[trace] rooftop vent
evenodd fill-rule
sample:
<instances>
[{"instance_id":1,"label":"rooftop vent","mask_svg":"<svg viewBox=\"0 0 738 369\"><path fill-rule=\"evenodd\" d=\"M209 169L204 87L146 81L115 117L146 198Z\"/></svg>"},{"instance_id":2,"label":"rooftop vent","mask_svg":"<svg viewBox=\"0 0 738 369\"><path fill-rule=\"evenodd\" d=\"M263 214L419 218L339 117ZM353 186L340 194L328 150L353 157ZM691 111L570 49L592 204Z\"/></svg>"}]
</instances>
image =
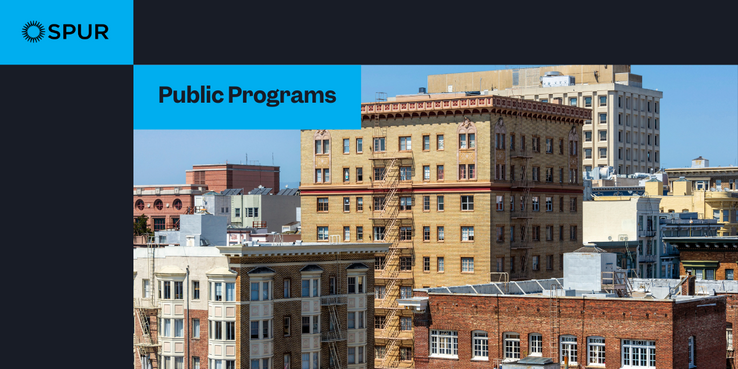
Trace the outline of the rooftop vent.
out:
<instances>
[{"instance_id":1,"label":"rooftop vent","mask_svg":"<svg viewBox=\"0 0 738 369\"><path fill-rule=\"evenodd\" d=\"M550 71L543 74L546 76L561 76L562 74L561 72L555 71Z\"/></svg>"},{"instance_id":2,"label":"rooftop vent","mask_svg":"<svg viewBox=\"0 0 738 369\"><path fill-rule=\"evenodd\" d=\"M419 92L417 93L422 94L426 94L426 88L424 87L419 87Z\"/></svg>"}]
</instances>

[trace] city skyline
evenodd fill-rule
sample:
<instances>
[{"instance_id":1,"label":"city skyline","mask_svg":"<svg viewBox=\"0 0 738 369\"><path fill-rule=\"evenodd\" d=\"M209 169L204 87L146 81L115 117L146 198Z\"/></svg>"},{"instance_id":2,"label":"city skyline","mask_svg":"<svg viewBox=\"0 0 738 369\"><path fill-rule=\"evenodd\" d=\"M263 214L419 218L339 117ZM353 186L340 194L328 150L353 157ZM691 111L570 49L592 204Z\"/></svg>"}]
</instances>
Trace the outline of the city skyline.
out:
<instances>
[{"instance_id":1,"label":"city skyline","mask_svg":"<svg viewBox=\"0 0 738 369\"><path fill-rule=\"evenodd\" d=\"M643 88L663 91L661 118L661 165L666 168L690 167L692 159L700 156L710 160L711 166L723 166L738 165L738 66L732 65L633 65L630 72L643 76ZM297 187L300 176L299 153L299 130L134 130L134 185L185 183L185 172L195 164L240 163L255 163L280 166L281 186ZM419 87L427 87L427 75L502 69L530 67L534 65L426 65L416 66L394 65L362 66L361 89L361 102L374 102L375 92L386 92L388 96L417 93ZM359 114L357 114L356 127L347 125L347 129L359 129Z\"/></svg>"}]
</instances>

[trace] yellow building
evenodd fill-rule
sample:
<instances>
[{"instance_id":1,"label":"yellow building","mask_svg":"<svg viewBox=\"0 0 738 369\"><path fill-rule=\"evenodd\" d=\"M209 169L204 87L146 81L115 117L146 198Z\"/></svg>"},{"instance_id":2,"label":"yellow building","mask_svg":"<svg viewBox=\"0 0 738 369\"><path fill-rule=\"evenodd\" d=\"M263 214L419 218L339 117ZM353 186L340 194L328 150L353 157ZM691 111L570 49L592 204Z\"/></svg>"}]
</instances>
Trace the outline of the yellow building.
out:
<instances>
[{"instance_id":1,"label":"yellow building","mask_svg":"<svg viewBox=\"0 0 738 369\"><path fill-rule=\"evenodd\" d=\"M582 225L581 135L583 122L591 118L591 110L502 97L454 93L395 97L391 102L361 104L362 125L359 130L305 130L301 132L301 185L302 239L307 242L369 242L380 240L393 243L387 255L377 255L376 267L375 338L378 367L412 365L412 312L399 309L396 300L411 297L413 288L489 283L493 272L503 272L513 279L562 277L563 254L581 247ZM493 278L505 278L503 274L495 274Z\"/></svg>"},{"instance_id":2,"label":"yellow building","mask_svg":"<svg viewBox=\"0 0 738 369\"><path fill-rule=\"evenodd\" d=\"M732 191L711 191L707 188L695 189L692 181L684 179L678 179L671 181L671 190L667 196L658 196L662 183L657 181L651 182L646 182L646 196L661 197L660 212L664 213L685 212L697 212L700 219L717 219L722 228L717 233L721 236L738 235L738 192Z\"/></svg>"}]
</instances>

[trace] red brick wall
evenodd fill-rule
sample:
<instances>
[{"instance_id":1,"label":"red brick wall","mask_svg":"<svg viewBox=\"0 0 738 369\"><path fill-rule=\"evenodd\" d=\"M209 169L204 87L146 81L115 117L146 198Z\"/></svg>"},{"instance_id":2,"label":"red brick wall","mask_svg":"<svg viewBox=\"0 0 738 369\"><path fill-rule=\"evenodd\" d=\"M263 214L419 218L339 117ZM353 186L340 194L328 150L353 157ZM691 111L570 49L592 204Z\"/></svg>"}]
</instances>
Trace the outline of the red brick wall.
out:
<instances>
[{"instance_id":1,"label":"red brick wall","mask_svg":"<svg viewBox=\"0 0 738 369\"><path fill-rule=\"evenodd\" d=\"M724 368L726 364L725 354L726 348L725 327L726 323L726 297L718 297L707 300L703 299L695 301L676 303L674 307L674 328L673 363L672 368L689 368L688 345L688 337L695 336L695 365L699 368Z\"/></svg>"},{"instance_id":2,"label":"red brick wall","mask_svg":"<svg viewBox=\"0 0 738 369\"><path fill-rule=\"evenodd\" d=\"M204 182L210 190L218 192L231 188L243 188L245 194L261 185L269 188L273 188L275 193L279 190L280 182L279 166L262 166L230 164L224 164L222 165L211 165L193 166L193 170L186 172L186 180L188 184L195 184L195 172L201 171L204 175Z\"/></svg>"},{"instance_id":3,"label":"red brick wall","mask_svg":"<svg viewBox=\"0 0 738 369\"><path fill-rule=\"evenodd\" d=\"M471 362L471 331L484 329L489 335L489 352L491 360L504 357L502 342L503 332L515 332L521 334L520 345L522 358L529 350L528 337L529 333L540 333L543 338L543 357L553 357L559 362L558 339L553 353L550 348L552 337L550 313L551 299L537 297L491 296L431 295L426 316L416 316L416 327L416 367L421 368L463 368L490 367L490 362ZM675 308L674 302L627 299L600 299L560 298L560 327L559 334L577 336L578 361L581 365L586 362L586 338L592 336L605 337L608 367L621 367L621 339L656 340L656 356L657 368L683 367L674 364L675 358L682 358L673 349L675 323L674 312L682 313L691 303ZM724 299L723 303L691 318L689 325L697 326L704 325L704 330L679 326L680 332L697 335L699 358L711 363L705 357L716 352L720 338L709 341L706 335L720 335L724 346L724 320ZM452 330L458 331L459 347L457 360L429 358L429 333L431 329ZM427 328L421 323L424 318L428 319ZM722 351L718 351L720 358L724 361Z\"/></svg>"},{"instance_id":4,"label":"red brick wall","mask_svg":"<svg viewBox=\"0 0 738 369\"><path fill-rule=\"evenodd\" d=\"M154 228L154 222L153 218L157 218L161 217L165 218L165 224L168 229L172 226L172 218L181 218L181 215L185 214L188 208L194 208L194 195L134 195L132 205L134 219L145 213L148 218L148 226L153 232ZM182 203L182 208L178 210L174 207L173 203L175 199L179 199ZM161 200L163 204L161 211L155 208L154 204L157 199ZM144 210L139 210L135 203L140 199L144 201ZM150 203L151 207L147 207Z\"/></svg>"}]
</instances>

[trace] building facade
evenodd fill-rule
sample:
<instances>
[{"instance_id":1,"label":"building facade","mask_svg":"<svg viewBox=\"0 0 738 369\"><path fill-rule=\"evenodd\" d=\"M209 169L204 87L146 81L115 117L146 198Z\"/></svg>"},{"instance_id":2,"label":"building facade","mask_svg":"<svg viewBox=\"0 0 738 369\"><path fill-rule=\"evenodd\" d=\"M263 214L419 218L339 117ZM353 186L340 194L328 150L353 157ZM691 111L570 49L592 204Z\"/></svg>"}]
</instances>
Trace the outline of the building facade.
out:
<instances>
[{"instance_id":1,"label":"building facade","mask_svg":"<svg viewBox=\"0 0 738 369\"><path fill-rule=\"evenodd\" d=\"M270 188L261 188L266 193L260 194L252 191L248 194L230 195L230 205L232 210L230 214L230 222L233 226L240 227L266 228L270 232L280 232L283 225L297 221L297 214L296 209L300 207L300 197L296 190L290 191L281 190L276 194L269 194Z\"/></svg>"},{"instance_id":2,"label":"building facade","mask_svg":"<svg viewBox=\"0 0 738 369\"><path fill-rule=\"evenodd\" d=\"M195 197L204 194L207 190L207 185L201 185L182 184L178 185L155 185L133 186L133 211L134 223L139 216L144 215L148 217L148 227L153 231L168 230L178 230L180 226L180 217L184 214L192 213L195 207Z\"/></svg>"},{"instance_id":3,"label":"building facade","mask_svg":"<svg viewBox=\"0 0 738 369\"><path fill-rule=\"evenodd\" d=\"M608 275L607 270L619 272L610 265L615 256L606 252L578 252L567 254L566 276L562 279L537 280L425 289L415 291L415 297L402 303L416 308L415 329L416 333L415 360L417 368L488 368L516 362L527 357L549 358L563 366L597 368L679 368L696 367L725 368L727 297L718 295L696 295L694 276L689 284L692 288L665 288L661 296L631 287L627 281L619 280L615 284L622 283L624 295L612 293L612 274Z\"/></svg>"},{"instance_id":4,"label":"building facade","mask_svg":"<svg viewBox=\"0 0 738 369\"><path fill-rule=\"evenodd\" d=\"M207 184L209 190L219 192L229 189L241 188L247 191L261 186L276 189L280 189L280 166L274 166L232 164L215 164L193 165L192 169L186 171L186 183L191 184Z\"/></svg>"},{"instance_id":5,"label":"building facade","mask_svg":"<svg viewBox=\"0 0 738 369\"><path fill-rule=\"evenodd\" d=\"M373 332L370 325L373 320L374 254L387 252L388 244L366 242L359 244L283 242L225 246L155 246L134 248L134 346L135 368L177 369L186 367L196 369L347 368L351 369L372 368L374 363Z\"/></svg>"},{"instance_id":6,"label":"building facade","mask_svg":"<svg viewBox=\"0 0 738 369\"><path fill-rule=\"evenodd\" d=\"M446 74L428 76L428 93L466 91L478 91L483 94L516 97L523 99L592 109L593 113L583 126L582 155L582 170L587 171L598 167L613 166L618 174L651 173L658 171L660 167L660 102L664 92L642 88L642 76L630 73L630 65L565 65L557 66Z\"/></svg>"},{"instance_id":7,"label":"building facade","mask_svg":"<svg viewBox=\"0 0 738 369\"><path fill-rule=\"evenodd\" d=\"M661 268L661 235L659 229L659 198L620 196L600 196L591 201L584 201L583 206L583 220L584 233L583 238L586 243L592 243L603 249L619 248L627 248L618 266L624 269L635 269L638 276L646 278L657 278Z\"/></svg>"},{"instance_id":8,"label":"building facade","mask_svg":"<svg viewBox=\"0 0 738 369\"><path fill-rule=\"evenodd\" d=\"M410 296L412 288L487 282L491 272L507 273L514 279L561 276L562 255L581 246L581 127L591 114L590 110L493 96L450 95L418 96L415 101L363 104L361 108L362 124L360 130L306 130L301 133L301 187L302 239L308 242L328 242L330 237L339 237L343 242L358 243L383 240L392 244L389 254L376 256L376 345L383 353L375 365L385 367L401 365L412 346L411 313L398 308L396 300Z\"/></svg>"}]
</instances>

